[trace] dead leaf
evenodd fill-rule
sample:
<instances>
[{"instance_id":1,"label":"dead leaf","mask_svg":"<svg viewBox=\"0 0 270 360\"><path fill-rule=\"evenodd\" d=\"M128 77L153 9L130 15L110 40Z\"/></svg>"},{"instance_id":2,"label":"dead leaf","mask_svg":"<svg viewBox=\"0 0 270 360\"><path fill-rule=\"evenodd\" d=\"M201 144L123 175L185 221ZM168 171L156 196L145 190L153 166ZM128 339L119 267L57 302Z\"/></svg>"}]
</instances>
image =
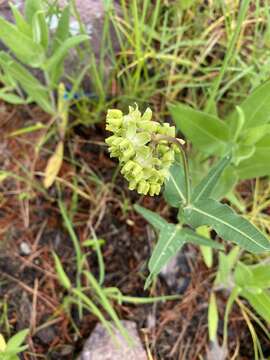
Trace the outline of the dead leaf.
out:
<instances>
[{"instance_id":1,"label":"dead leaf","mask_svg":"<svg viewBox=\"0 0 270 360\"><path fill-rule=\"evenodd\" d=\"M45 188L48 188L52 186L60 170L62 165L64 149L64 145L62 141L60 141L57 146L53 155L49 159L45 170L45 174L43 183Z\"/></svg>"}]
</instances>

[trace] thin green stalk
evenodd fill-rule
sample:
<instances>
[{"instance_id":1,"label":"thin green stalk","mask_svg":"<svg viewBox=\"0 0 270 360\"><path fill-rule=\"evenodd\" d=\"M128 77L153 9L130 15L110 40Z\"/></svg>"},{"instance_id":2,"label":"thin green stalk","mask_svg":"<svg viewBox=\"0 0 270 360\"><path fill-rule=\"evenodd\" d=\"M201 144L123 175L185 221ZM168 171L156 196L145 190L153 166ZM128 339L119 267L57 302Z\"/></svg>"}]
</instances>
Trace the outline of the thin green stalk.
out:
<instances>
[{"instance_id":1,"label":"thin green stalk","mask_svg":"<svg viewBox=\"0 0 270 360\"><path fill-rule=\"evenodd\" d=\"M214 81L209 99L206 105L206 111L209 112L213 109L217 95L217 93L225 73L234 51L237 40L241 30L241 27L246 15L250 1L251 0L243 0L242 4L241 5L237 22L237 25L233 35L229 43L227 52L223 63L218 76L216 80Z\"/></svg>"},{"instance_id":2,"label":"thin green stalk","mask_svg":"<svg viewBox=\"0 0 270 360\"><path fill-rule=\"evenodd\" d=\"M95 232L92 226L91 227L91 231L93 239L95 243L95 249L97 256L99 272L99 285L102 286L104 282L105 276L105 266L103 257L101 249L101 245L100 245Z\"/></svg>"}]
</instances>

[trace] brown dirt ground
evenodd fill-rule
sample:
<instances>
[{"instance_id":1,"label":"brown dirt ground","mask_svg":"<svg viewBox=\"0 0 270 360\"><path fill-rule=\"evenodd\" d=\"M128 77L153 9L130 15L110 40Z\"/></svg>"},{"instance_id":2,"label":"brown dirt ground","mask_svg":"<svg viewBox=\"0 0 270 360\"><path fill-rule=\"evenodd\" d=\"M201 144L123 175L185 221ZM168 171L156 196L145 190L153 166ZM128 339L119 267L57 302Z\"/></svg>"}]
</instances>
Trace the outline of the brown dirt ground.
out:
<instances>
[{"instance_id":1,"label":"brown dirt ground","mask_svg":"<svg viewBox=\"0 0 270 360\"><path fill-rule=\"evenodd\" d=\"M31 328L31 335L28 340L29 351L22 355L22 359L75 359L82 347L85 338L89 336L97 321L93 315L86 314L80 321L76 307L72 308L71 314L66 314L60 307L65 294L58 282L53 265L52 250L58 253L70 278L74 279L75 267L73 247L62 221L57 204L57 188L53 187L47 192L42 188L39 172L43 170L54 143L50 143L36 156L34 146L40 138L40 132L14 137L7 137L10 133L37 119L41 122L45 122L49 119L35 107L27 110L20 108L13 108L0 103L0 167L28 179L28 184L15 178L7 178L0 186L0 301L8 303L8 318L12 333L24 328ZM81 188L91 199L84 199L79 196L77 202L72 201L72 193L68 186L62 186L62 197L67 207L76 204L73 221L78 237L82 243L90 236L89 223L93 227L98 237L106 240L103 252L106 268L106 286L117 286L124 294L138 296L149 296L149 291L143 291L144 280L147 273L146 266L155 238L153 231L132 208L132 204L138 201L149 209L154 209L173 222L175 215L160 198L153 199L148 197L141 198L129 191L120 176L116 176L114 185L111 181L116 169L115 162L109 159L106 149L102 144L105 135L103 125L99 125L94 128L77 128L67 141L65 152L66 158L59 176L67 182L71 182L75 174L85 181L80 183ZM199 354L205 354L208 349L207 324L207 303L214 273L206 268L198 251L190 245L184 249L185 266L183 271L179 270L179 276L189 279L180 300L152 305L114 305L121 319L136 320L143 342L149 347L154 359L184 359L191 360L199 359ZM231 354L239 341L240 351L239 360L253 359L252 341L242 316L235 306L230 317L229 337ZM150 295L158 295L174 293L175 289L169 289L161 278ZM88 255L89 269L97 276L98 270L95 254ZM22 242L27 243L31 250L31 255L22 256L20 248ZM219 306L221 318L224 310L226 295L219 297ZM91 170L102 180L102 185L96 185L90 177ZM270 354L270 347L261 336L266 353ZM79 337L72 325L71 316L80 332ZM0 332L7 334L6 326L1 322ZM222 322L218 333L222 336ZM71 154L76 163L70 162Z\"/></svg>"}]
</instances>

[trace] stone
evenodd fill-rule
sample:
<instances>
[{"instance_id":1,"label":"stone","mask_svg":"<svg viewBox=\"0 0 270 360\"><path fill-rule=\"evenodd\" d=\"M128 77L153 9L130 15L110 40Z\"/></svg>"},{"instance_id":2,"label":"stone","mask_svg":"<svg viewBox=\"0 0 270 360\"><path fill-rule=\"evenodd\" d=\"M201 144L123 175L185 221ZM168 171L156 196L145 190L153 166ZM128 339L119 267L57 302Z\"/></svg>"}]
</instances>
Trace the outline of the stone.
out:
<instances>
[{"instance_id":1,"label":"stone","mask_svg":"<svg viewBox=\"0 0 270 360\"><path fill-rule=\"evenodd\" d=\"M117 340L118 346L115 344L115 340L108 333L102 324L97 324L97 325L85 344L82 352L76 360L147 360L147 355L145 350L143 347L139 337L135 322L129 321L121 321L122 324L128 332L130 336L134 343L132 347L129 346L120 334L118 330L114 328L114 333Z\"/></svg>"},{"instance_id":2,"label":"stone","mask_svg":"<svg viewBox=\"0 0 270 360\"><path fill-rule=\"evenodd\" d=\"M31 253L31 249L27 242L24 242L24 241L20 243L20 252L22 256L29 256Z\"/></svg>"}]
</instances>

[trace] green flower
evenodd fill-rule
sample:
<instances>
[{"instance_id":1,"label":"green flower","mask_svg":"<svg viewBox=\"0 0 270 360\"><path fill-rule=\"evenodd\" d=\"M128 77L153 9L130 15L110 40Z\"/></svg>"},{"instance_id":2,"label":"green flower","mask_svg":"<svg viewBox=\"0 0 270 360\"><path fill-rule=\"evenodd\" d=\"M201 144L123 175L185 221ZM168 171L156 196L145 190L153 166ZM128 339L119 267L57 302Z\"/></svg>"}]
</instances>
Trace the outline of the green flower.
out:
<instances>
[{"instance_id":1,"label":"green flower","mask_svg":"<svg viewBox=\"0 0 270 360\"><path fill-rule=\"evenodd\" d=\"M175 158L175 153L179 151L177 146L166 139L166 137L175 138L175 127L171 126L167 123L161 124L152 120L152 111L148 107L142 116L137 106L129 108L129 113L125 116L120 110L114 109L108 110L106 121L106 129L114 134L105 140L109 147L110 157L118 157L121 167L121 173L129 183L129 190L136 190L140 194L148 194L151 196L158 195L165 180L169 174L169 169ZM157 142L158 136L162 138Z\"/></svg>"}]
</instances>

